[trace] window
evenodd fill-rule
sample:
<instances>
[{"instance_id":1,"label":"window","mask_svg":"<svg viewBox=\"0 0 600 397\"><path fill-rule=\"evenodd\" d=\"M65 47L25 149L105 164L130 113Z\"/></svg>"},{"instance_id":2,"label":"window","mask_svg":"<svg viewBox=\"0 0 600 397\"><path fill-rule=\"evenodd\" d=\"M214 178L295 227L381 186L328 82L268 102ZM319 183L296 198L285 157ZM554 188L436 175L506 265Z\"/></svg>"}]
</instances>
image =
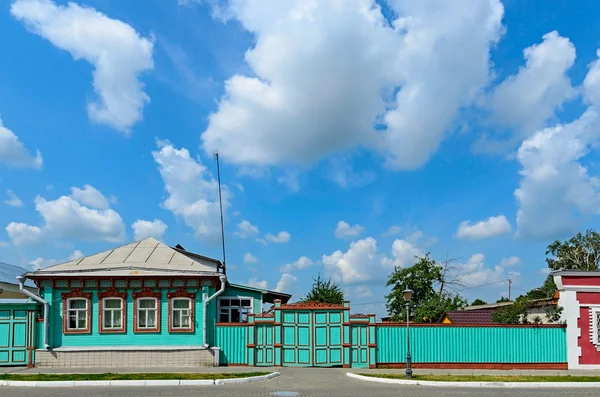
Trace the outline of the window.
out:
<instances>
[{"instance_id":1,"label":"window","mask_svg":"<svg viewBox=\"0 0 600 397\"><path fill-rule=\"evenodd\" d=\"M72 298L67 300L67 330L87 330L88 326L88 317L87 313L88 309L88 300L81 298Z\"/></svg>"},{"instance_id":2,"label":"window","mask_svg":"<svg viewBox=\"0 0 600 397\"><path fill-rule=\"evenodd\" d=\"M252 313L252 299L243 297L228 297L224 298L219 298L218 315L219 322L247 322L247 315Z\"/></svg>"},{"instance_id":3,"label":"window","mask_svg":"<svg viewBox=\"0 0 600 397\"><path fill-rule=\"evenodd\" d=\"M137 328L144 330L151 329L153 330L157 328L157 299L153 298L138 298Z\"/></svg>"},{"instance_id":4,"label":"window","mask_svg":"<svg viewBox=\"0 0 600 397\"><path fill-rule=\"evenodd\" d=\"M596 347L600 352L600 307L592 308L591 306L590 311L590 333L591 341Z\"/></svg>"},{"instance_id":5,"label":"window","mask_svg":"<svg viewBox=\"0 0 600 397\"><path fill-rule=\"evenodd\" d=\"M91 313L91 293L85 292L78 288L75 288L68 292L62 293L63 323L63 334L90 333Z\"/></svg>"},{"instance_id":6,"label":"window","mask_svg":"<svg viewBox=\"0 0 600 397\"><path fill-rule=\"evenodd\" d=\"M104 298L103 301L103 324L102 326L104 330L119 330L123 328L122 314L123 312L123 300L119 298Z\"/></svg>"},{"instance_id":7,"label":"window","mask_svg":"<svg viewBox=\"0 0 600 397\"><path fill-rule=\"evenodd\" d=\"M174 329L190 329L191 305L191 300L187 298L175 298L172 302L172 315L171 313L172 327Z\"/></svg>"}]
</instances>

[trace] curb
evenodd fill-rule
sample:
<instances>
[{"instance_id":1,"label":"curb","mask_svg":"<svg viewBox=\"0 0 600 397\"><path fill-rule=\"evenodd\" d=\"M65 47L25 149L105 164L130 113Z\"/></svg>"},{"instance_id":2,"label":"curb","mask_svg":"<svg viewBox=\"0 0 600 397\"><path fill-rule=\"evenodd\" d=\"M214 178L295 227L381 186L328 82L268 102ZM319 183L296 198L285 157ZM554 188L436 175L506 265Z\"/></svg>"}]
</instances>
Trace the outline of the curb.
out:
<instances>
[{"instance_id":1,"label":"curb","mask_svg":"<svg viewBox=\"0 0 600 397\"><path fill-rule=\"evenodd\" d=\"M352 373L346 373L348 377L360 380L374 382L390 384L397 384L415 386L448 387L481 388L600 388L600 382L454 382L432 381L425 381L381 378L367 376L363 376Z\"/></svg>"},{"instance_id":2,"label":"curb","mask_svg":"<svg viewBox=\"0 0 600 397\"><path fill-rule=\"evenodd\" d=\"M12 381L0 380L0 387L46 387L50 388L80 387L104 387L113 386L117 387L138 386L147 386L151 387L162 386L204 386L219 385L249 383L256 381L268 380L280 376L280 372L274 372L266 375L242 378L208 380L122 380L100 381Z\"/></svg>"}]
</instances>

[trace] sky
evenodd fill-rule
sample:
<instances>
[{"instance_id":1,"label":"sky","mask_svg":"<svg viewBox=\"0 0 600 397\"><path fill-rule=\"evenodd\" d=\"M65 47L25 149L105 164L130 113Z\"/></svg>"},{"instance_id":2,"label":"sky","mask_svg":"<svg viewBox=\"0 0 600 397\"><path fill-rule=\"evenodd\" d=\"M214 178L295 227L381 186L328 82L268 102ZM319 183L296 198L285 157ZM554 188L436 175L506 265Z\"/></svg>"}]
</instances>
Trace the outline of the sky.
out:
<instances>
[{"instance_id":1,"label":"sky","mask_svg":"<svg viewBox=\"0 0 600 397\"><path fill-rule=\"evenodd\" d=\"M469 301L479 298L492 302L508 294L508 279L512 279L512 296L541 285L546 276L545 249L549 243L596 226L600 212L600 171L597 154L600 141L600 26L596 23L600 5L587 1L335 0L173 0L138 2L17 0L0 4L0 244L0 261L31 269L46 267L151 236L204 255L222 259L217 176L214 152L220 154L228 277L231 282L288 292L301 299L319 274L341 285L355 312L385 314L386 279L395 267L412 266L416 256L428 253L438 261L449 260L462 283L461 292Z\"/></svg>"}]
</instances>

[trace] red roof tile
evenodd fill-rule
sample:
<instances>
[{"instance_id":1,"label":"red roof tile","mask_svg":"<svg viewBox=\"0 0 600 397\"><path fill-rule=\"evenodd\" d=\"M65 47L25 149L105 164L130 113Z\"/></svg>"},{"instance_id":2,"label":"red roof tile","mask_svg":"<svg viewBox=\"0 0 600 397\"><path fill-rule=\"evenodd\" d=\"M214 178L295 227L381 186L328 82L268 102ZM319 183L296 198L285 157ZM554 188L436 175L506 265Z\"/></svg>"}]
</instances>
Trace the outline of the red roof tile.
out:
<instances>
[{"instance_id":1,"label":"red roof tile","mask_svg":"<svg viewBox=\"0 0 600 397\"><path fill-rule=\"evenodd\" d=\"M497 309L488 309L486 310L464 310L450 311L446 312L446 316L450 319L451 323L456 324L494 324L494 321L492 319L492 314Z\"/></svg>"}]
</instances>

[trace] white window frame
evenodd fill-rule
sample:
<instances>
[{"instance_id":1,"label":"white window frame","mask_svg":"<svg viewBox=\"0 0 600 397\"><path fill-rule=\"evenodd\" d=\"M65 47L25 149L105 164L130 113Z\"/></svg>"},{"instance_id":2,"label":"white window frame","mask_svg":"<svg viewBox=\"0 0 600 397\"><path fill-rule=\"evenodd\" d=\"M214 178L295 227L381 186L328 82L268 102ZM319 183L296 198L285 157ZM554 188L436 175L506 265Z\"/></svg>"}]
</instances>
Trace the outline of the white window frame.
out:
<instances>
[{"instance_id":1,"label":"white window frame","mask_svg":"<svg viewBox=\"0 0 600 397\"><path fill-rule=\"evenodd\" d=\"M67 306L66 311L67 318L66 324L67 330L72 331L85 331L89 329L88 318L88 311L90 305L87 298L79 297L75 297L71 298L68 298L66 302ZM82 328L75 326L74 328L70 326L71 312L76 312L76 325L78 325L79 321L79 312L83 312L85 320L85 327ZM70 303L76 300L84 300L86 305L84 309L70 309Z\"/></svg>"},{"instance_id":2,"label":"white window frame","mask_svg":"<svg viewBox=\"0 0 600 397\"><path fill-rule=\"evenodd\" d=\"M115 331L124 330L124 323L126 320L123 315L124 311L124 299L119 297L107 297L102 299L102 311L103 309L102 318L102 330ZM121 314L119 314L121 325L120 327L113 327L115 326L107 327L105 326L105 322L108 314L111 321L111 325L114 321L114 312L118 311ZM106 300L119 300L121 304L120 309L110 308L106 307Z\"/></svg>"},{"instance_id":3,"label":"white window frame","mask_svg":"<svg viewBox=\"0 0 600 397\"><path fill-rule=\"evenodd\" d=\"M217 319L220 323L221 315L221 310L229 309L228 316L228 322L232 322L231 319L231 306L227 306L222 309L221 302L222 300L226 300L237 299L241 300L244 299L250 300L250 306L243 306L250 309L247 314L254 314L254 298L246 296L221 296L218 298L217 311ZM240 312L240 324L242 321L242 315Z\"/></svg>"},{"instance_id":4,"label":"white window frame","mask_svg":"<svg viewBox=\"0 0 600 397\"><path fill-rule=\"evenodd\" d=\"M145 331L150 330L157 330L159 326L158 308L159 304L158 299L153 297L137 297L136 307L137 311L136 316L136 329ZM140 326L140 312L142 311L149 312L154 310L155 316L155 327L150 327L146 326L144 327ZM155 303L154 308L155 309L141 308L140 300L154 300ZM148 318L146 315L146 324Z\"/></svg>"},{"instance_id":5,"label":"white window frame","mask_svg":"<svg viewBox=\"0 0 600 397\"><path fill-rule=\"evenodd\" d=\"M600 318L600 307L590 307L590 335L591 343L595 345L598 351L600 351L600 330L599 326Z\"/></svg>"},{"instance_id":6,"label":"white window frame","mask_svg":"<svg viewBox=\"0 0 600 397\"><path fill-rule=\"evenodd\" d=\"M192 329L192 323L193 319L192 315L193 307L193 302L191 298L181 297L175 297L171 299L171 328L174 330L188 330ZM175 321L176 311L179 316L180 324L182 324L182 320L183 316L182 312L187 310L188 322L188 327L182 326L175 326ZM188 301L188 309L175 308L175 301Z\"/></svg>"}]
</instances>

